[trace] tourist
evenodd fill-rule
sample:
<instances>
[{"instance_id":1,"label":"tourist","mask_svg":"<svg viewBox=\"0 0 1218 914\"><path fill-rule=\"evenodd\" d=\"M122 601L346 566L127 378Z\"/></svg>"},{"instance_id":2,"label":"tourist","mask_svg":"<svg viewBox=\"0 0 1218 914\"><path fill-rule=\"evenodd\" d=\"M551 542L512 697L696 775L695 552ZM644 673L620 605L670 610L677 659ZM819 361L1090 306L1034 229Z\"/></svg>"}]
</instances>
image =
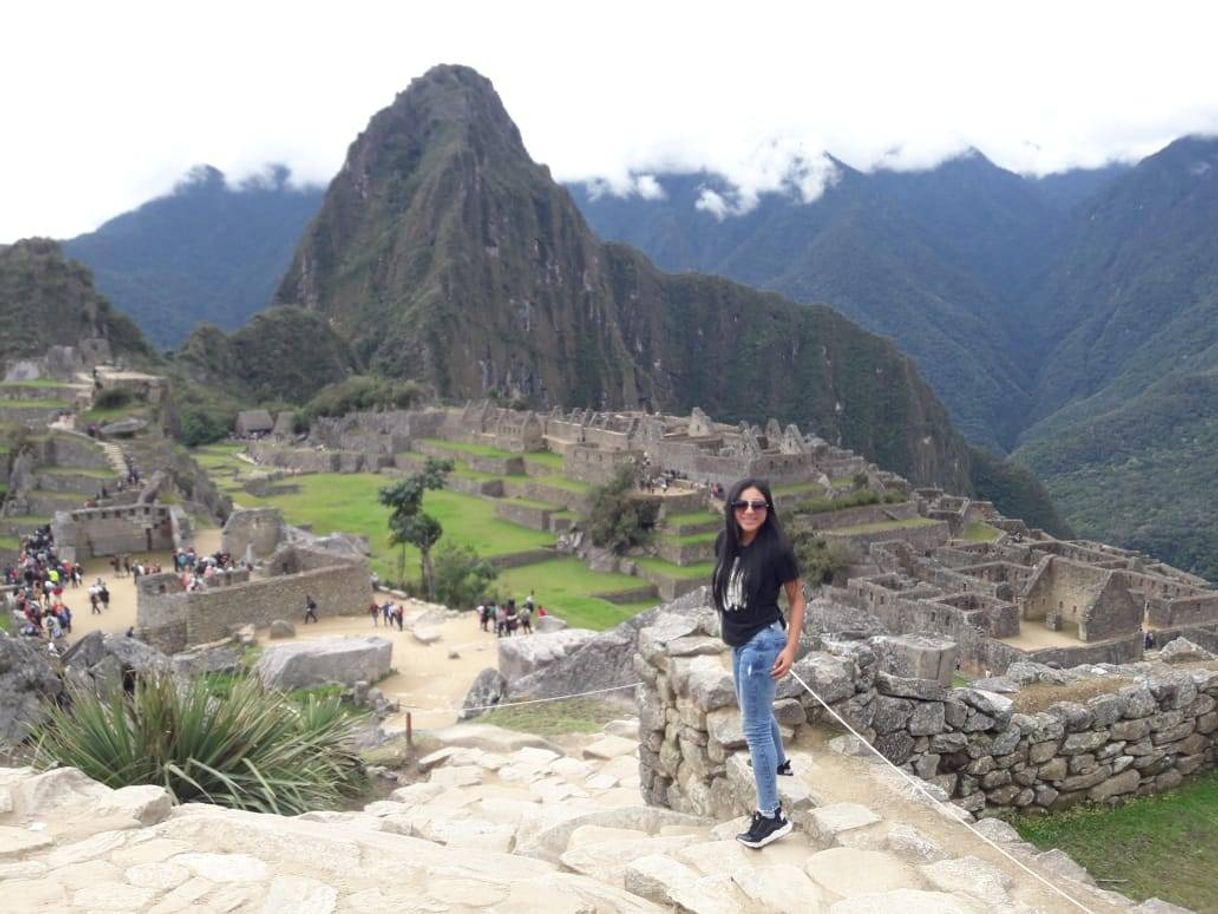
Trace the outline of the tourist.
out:
<instances>
[{"instance_id":1,"label":"tourist","mask_svg":"<svg viewBox=\"0 0 1218 914\"><path fill-rule=\"evenodd\" d=\"M749 828L736 839L750 848L761 848L791 832L792 826L781 809L777 788L777 774L792 774L772 709L778 680L788 673L796 657L805 608L798 563L775 515L769 485L762 480L747 478L735 483L727 495L724 527L715 544L716 563L712 579L712 596L720 617L723 640L731 647L733 680L742 718L742 728L750 753L758 803ZM785 621L777 603L780 589L787 594L790 619Z\"/></svg>"},{"instance_id":2,"label":"tourist","mask_svg":"<svg viewBox=\"0 0 1218 914\"><path fill-rule=\"evenodd\" d=\"M404 625L404 610L402 606L393 603L392 608L392 619L398 628L399 632L403 631Z\"/></svg>"},{"instance_id":3,"label":"tourist","mask_svg":"<svg viewBox=\"0 0 1218 914\"><path fill-rule=\"evenodd\" d=\"M520 629L523 634L531 634L533 630L531 620L533 612L532 596L530 593L530 598L526 600L519 613Z\"/></svg>"},{"instance_id":4,"label":"tourist","mask_svg":"<svg viewBox=\"0 0 1218 914\"><path fill-rule=\"evenodd\" d=\"M311 621L315 623L319 623L317 612L317 604L311 595L306 595L306 609L305 613L304 624L307 624Z\"/></svg>"},{"instance_id":5,"label":"tourist","mask_svg":"<svg viewBox=\"0 0 1218 914\"><path fill-rule=\"evenodd\" d=\"M368 609L368 612L375 628L378 626L378 619L380 612L380 608L373 599Z\"/></svg>"},{"instance_id":6,"label":"tourist","mask_svg":"<svg viewBox=\"0 0 1218 914\"><path fill-rule=\"evenodd\" d=\"M514 635L517 630L519 622L518 612L514 598L510 598L507 602L505 613L505 624L506 634L510 636Z\"/></svg>"}]
</instances>

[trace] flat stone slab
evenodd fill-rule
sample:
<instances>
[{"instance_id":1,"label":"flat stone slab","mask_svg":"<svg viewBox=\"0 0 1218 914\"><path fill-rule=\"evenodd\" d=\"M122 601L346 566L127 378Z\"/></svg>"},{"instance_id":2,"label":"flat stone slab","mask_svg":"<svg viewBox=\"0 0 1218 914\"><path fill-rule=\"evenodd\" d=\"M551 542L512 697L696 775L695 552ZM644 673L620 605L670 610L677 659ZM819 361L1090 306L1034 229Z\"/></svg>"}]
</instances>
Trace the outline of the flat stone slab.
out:
<instances>
[{"instance_id":1,"label":"flat stone slab","mask_svg":"<svg viewBox=\"0 0 1218 914\"><path fill-rule=\"evenodd\" d=\"M638 748L638 741L616 736L607 735L583 749L584 758L609 760L619 757L634 754Z\"/></svg>"},{"instance_id":2,"label":"flat stone slab","mask_svg":"<svg viewBox=\"0 0 1218 914\"><path fill-rule=\"evenodd\" d=\"M881 821L880 817L871 809L860 804L850 803L839 803L825 806L813 810L809 816L813 833L822 840L832 842L843 832L866 827Z\"/></svg>"},{"instance_id":3,"label":"flat stone slab","mask_svg":"<svg viewBox=\"0 0 1218 914\"><path fill-rule=\"evenodd\" d=\"M26 829L6 826L0 826L0 861L19 857L28 852L47 847L53 843L51 838L44 834Z\"/></svg>"},{"instance_id":4,"label":"flat stone slab","mask_svg":"<svg viewBox=\"0 0 1218 914\"><path fill-rule=\"evenodd\" d=\"M825 850L812 855L804 866L804 872L817 884L835 895L844 897L905 889L921 889L925 885L917 872L894 855L884 852L843 847Z\"/></svg>"},{"instance_id":5,"label":"flat stone slab","mask_svg":"<svg viewBox=\"0 0 1218 914\"><path fill-rule=\"evenodd\" d=\"M962 858L941 861L920 867L921 873L932 886L943 891L970 895L988 905L1009 904L1013 879L982 860L971 856Z\"/></svg>"}]
</instances>

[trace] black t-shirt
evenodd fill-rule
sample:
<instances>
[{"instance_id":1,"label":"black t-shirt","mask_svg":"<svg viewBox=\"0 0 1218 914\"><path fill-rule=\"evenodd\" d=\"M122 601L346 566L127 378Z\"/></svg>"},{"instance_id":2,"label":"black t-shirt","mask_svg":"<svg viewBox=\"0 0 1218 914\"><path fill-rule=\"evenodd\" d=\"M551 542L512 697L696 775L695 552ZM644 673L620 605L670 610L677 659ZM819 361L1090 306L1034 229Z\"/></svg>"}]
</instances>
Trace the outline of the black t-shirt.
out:
<instances>
[{"instance_id":1,"label":"black t-shirt","mask_svg":"<svg viewBox=\"0 0 1218 914\"><path fill-rule=\"evenodd\" d=\"M723 605L717 607L720 613L722 638L730 646L743 646L759 631L783 618L778 605L778 595L783 585L801 577L797 559L789 546L767 550L764 545L755 542L743 548L733 564L724 592ZM723 544L722 533L715 546L716 557L720 556ZM763 557L767 551L770 555L767 561Z\"/></svg>"}]
</instances>

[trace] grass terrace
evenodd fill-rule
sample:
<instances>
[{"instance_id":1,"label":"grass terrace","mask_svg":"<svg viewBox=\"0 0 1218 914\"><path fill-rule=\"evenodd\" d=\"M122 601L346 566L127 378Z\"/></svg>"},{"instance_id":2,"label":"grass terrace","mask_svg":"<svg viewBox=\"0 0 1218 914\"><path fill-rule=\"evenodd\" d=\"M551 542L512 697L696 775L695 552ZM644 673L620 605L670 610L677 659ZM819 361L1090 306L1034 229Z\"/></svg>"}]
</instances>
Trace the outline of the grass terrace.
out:
<instances>
[{"instance_id":1,"label":"grass terrace","mask_svg":"<svg viewBox=\"0 0 1218 914\"><path fill-rule=\"evenodd\" d=\"M104 480L110 480L115 478L116 474L113 470L94 468L43 466L35 469L36 474L67 477L72 476L80 476Z\"/></svg>"},{"instance_id":2,"label":"grass terrace","mask_svg":"<svg viewBox=\"0 0 1218 914\"><path fill-rule=\"evenodd\" d=\"M991 542L997 540L1001 534L1001 531L981 521L977 521L969 524L963 534L963 540L970 542Z\"/></svg>"},{"instance_id":3,"label":"grass terrace","mask_svg":"<svg viewBox=\"0 0 1218 914\"><path fill-rule=\"evenodd\" d=\"M15 381L8 381L0 382L0 392L5 388L26 388L43 389L66 388L71 386L70 382L48 379L34 379Z\"/></svg>"},{"instance_id":4,"label":"grass terrace","mask_svg":"<svg viewBox=\"0 0 1218 914\"><path fill-rule=\"evenodd\" d=\"M608 629L656 604L658 599L626 604L617 604L591 595L598 593L627 592L647 587L647 580L626 575L595 572L588 569L580 559L573 556L502 570L496 583L504 595L521 601L532 590L538 603L573 627L601 630Z\"/></svg>"},{"instance_id":5,"label":"grass terrace","mask_svg":"<svg viewBox=\"0 0 1218 914\"><path fill-rule=\"evenodd\" d=\"M535 452L527 452L522 455L526 463L534 464L551 468L557 471L561 471L562 467L562 458L559 454L549 451L539 451Z\"/></svg>"},{"instance_id":6,"label":"grass terrace","mask_svg":"<svg viewBox=\"0 0 1218 914\"><path fill-rule=\"evenodd\" d=\"M685 566L681 566L653 557L645 557L636 560L639 567L656 574L676 579L705 578L708 582L713 571L714 562L703 562Z\"/></svg>"},{"instance_id":7,"label":"grass terrace","mask_svg":"<svg viewBox=\"0 0 1218 914\"><path fill-rule=\"evenodd\" d=\"M419 440L425 443L450 451L470 454L476 456L495 458L510 458L524 455L504 450L493 446L452 441L436 438L424 438Z\"/></svg>"},{"instance_id":8,"label":"grass terrace","mask_svg":"<svg viewBox=\"0 0 1218 914\"><path fill-rule=\"evenodd\" d=\"M40 410L71 409L73 405L70 401L59 399L44 399L22 400L0 399L0 408Z\"/></svg>"},{"instance_id":9,"label":"grass terrace","mask_svg":"<svg viewBox=\"0 0 1218 914\"><path fill-rule=\"evenodd\" d=\"M1015 820L1021 836L1041 849L1060 848L1089 870L1103 888L1113 888L1139 901L1155 896L1203 914L1218 914L1218 773L1213 771L1178 789L1162 795L1136 799L1115 808L1098 807L1078 808L1057 815Z\"/></svg>"}]
</instances>

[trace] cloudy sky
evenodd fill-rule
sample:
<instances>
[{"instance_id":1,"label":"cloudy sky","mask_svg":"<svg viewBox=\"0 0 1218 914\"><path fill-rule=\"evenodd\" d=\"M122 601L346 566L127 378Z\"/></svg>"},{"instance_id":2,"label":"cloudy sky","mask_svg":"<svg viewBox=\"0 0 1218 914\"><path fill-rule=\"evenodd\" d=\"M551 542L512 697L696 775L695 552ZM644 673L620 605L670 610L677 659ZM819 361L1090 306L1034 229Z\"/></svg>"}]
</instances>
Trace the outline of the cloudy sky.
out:
<instances>
[{"instance_id":1,"label":"cloudy sky","mask_svg":"<svg viewBox=\"0 0 1218 914\"><path fill-rule=\"evenodd\" d=\"M0 50L4 133L0 148L0 243L31 235L70 237L171 188L190 166L209 162L235 180L273 162L286 162L300 179L325 182L336 172L352 139L413 78L438 62L471 64L494 82L532 154L561 179L603 178L621 191L648 191L648 173L703 167L727 174L744 198L794 179L810 197L818 191L826 149L856 167L923 168L973 145L1004 167L1033 174L1143 156L1184 133L1218 133L1218 84L1212 62L1218 7L1198 2L1123 3L1074 0L1003 2L680 2L546 3L529 0L478 3L336 2L60 2L6 8Z\"/></svg>"}]
</instances>

